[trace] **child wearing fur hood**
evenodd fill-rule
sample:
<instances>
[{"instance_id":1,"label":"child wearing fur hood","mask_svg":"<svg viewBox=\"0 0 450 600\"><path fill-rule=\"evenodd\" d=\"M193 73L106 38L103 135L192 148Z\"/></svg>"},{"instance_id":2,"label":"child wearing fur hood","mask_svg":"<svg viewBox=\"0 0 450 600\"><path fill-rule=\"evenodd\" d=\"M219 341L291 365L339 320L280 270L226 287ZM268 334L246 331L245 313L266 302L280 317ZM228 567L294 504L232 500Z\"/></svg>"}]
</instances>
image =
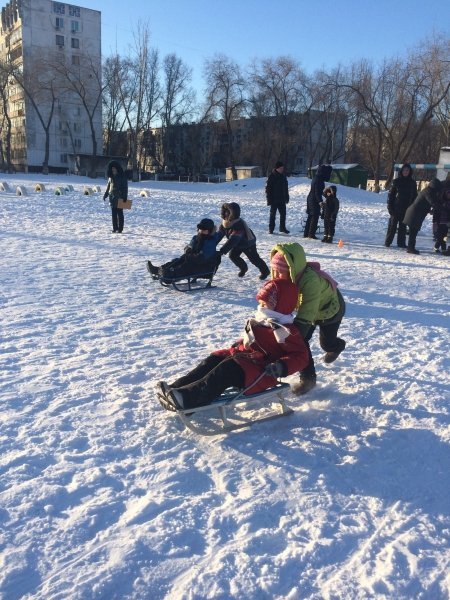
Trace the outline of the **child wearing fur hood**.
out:
<instances>
[{"instance_id":1,"label":"child wearing fur hood","mask_svg":"<svg viewBox=\"0 0 450 600\"><path fill-rule=\"evenodd\" d=\"M259 305L254 315L246 321L242 337L229 348L215 351L185 376L179 378L170 384L158 382L159 391L178 409L187 409L209 404L229 387L235 387L240 390L244 390L244 395L257 393L276 385L278 378L290 375L306 367L309 361L307 347L297 329L293 324L293 315L298 299L297 287L290 281L277 279L266 282L256 295Z\"/></svg>"},{"instance_id":2,"label":"child wearing fur hood","mask_svg":"<svg viewBox=\"0 0 450 600\"><path fill-rule=\"evenodd\" d=\"M270 271L268 266L258 253L256 246L256 236L244 220L240 216L241 210L239 204L233 202L223 204L221 210L221 224L219 230L219 234L221 238L226 237L227 241L220 249L221 256L228 253L230 259L239 269L238 277L244 277L248 269L248 265L241 256L242 253L248 258L250 262L258 268L260 272L260 279L263 280L269 275Z\"/></svg>"}]
</instances>

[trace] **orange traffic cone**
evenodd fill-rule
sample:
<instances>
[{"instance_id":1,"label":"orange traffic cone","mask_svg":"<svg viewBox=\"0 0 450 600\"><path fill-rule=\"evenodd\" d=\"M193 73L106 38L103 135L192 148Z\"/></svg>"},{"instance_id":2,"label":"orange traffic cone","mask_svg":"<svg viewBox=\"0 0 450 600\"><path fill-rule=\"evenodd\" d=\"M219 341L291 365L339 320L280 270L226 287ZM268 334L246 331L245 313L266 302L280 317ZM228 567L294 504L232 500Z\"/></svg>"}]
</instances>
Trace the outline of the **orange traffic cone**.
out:
<instances>
[{"instance_id":1,"label":"orange traffic cone","mask_svg":"<svg viewBox=\"0 0 450 600\"><path fill-rule=\"evenodd\" d=\"M339 248L342 248L344 245L344 243L342 239L339 239L339 240L338 244L337 244Z\"/></svg>"}]
</instances>

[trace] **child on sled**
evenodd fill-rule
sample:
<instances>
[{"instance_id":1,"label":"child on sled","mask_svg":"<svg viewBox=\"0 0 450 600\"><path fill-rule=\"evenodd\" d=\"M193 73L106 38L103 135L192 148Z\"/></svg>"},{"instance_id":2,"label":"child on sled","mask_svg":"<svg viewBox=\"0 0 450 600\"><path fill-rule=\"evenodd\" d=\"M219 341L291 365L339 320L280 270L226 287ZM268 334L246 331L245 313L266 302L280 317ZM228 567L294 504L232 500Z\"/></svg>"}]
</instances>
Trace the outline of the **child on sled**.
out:
<instances>
[{"instance_id":1,"label":"child on sled","mask_svg":"<svg viewBox=\"0 0 450 600\"><path fill-rule=\"evenodd\" d=\"M217 244L222 237L217 232L213 221L208 218L203 218L197 225L197 234L193 236L191 240L184 249L184 254L180 257L174 259L164 264L159 267L152 264L150 260L147 261L147 269L152 276L159 276L171 278L194 275L203 267L215 266L218 260L216 249Z\"/></svg>"},{"instance_id":2,"label":"child on sled","mask_svg":"<svg viewBox=\"0 0 450 600\"><path fill-rule=\"evenodd\" d=\"M278 378L290 375L306 367L309 361L308 350L298 330L293 324L293 315L298 299L298 290L296 285L289 281L280 279L274 279L264 284L256 295L259 305L254 316L247 320L242 338L226 349L214 351L186 375L179 378L169 385L163 381L158 383L159 390L176 409L188 409L209 404L229 387L234 387L244 391L244 395L254 394L275 386Z\"/></svg>"}]
</instances>

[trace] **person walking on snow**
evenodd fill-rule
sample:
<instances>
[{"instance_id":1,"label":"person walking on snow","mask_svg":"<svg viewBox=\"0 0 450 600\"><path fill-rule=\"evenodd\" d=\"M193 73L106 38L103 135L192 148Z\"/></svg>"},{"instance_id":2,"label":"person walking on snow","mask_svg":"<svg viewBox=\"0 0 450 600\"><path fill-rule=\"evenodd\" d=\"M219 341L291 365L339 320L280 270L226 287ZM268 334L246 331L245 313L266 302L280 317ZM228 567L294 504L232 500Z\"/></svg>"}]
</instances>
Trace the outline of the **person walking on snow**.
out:
<instances>
[{"instance_id":1,"label":"person walking on snow","mask_svg":"<svg viewBox=\"0 0 450 600\"><path fill-rule=\"evenodd\" d=\"M288 180L284 172L284 165L281 161L277 161L273 170L270 174L267 180L265 189L267 204L270 208L269 225L269 233L272 234L275 228L276 213L279 212L279 231L283 233L290 234L286 227L286 206L289 202Z\"/></svg>"},{"instance_id":2,"label":"person walking on snow","mask_svg":"<svg viewBox=\"0 0 450 600\"><path fill-rule=\"evenodd\" d=\"M255 315L247 320L242 337L229 348L215 351L196 366L193 370L169 384L163 381L156 384L159 390L177 409L187 409L210 404L214 400L229 387L235 387L240 390L244 390L244 395L255 394L275 386L279 378L288 376L307 366L309 359L306 345L292 321L298 298L297 288L291 281L276 279L265 283L256 295L259 305Z\"/></svg>"},{"instance_id":3,"label":"person walking on snow","mask_svg":"<svg viewBox=\"0 0 450 600\"><path fill-rule=\"evenodd\" d=\"M337 335L343 317L345 313L345 301L337 286L337 282L327 273L320 269L320 264L316 262L307 262L303 247L297 243L287 243L276 245L271 252L271 277L285 279L293 282L298 286L299 302L294 324L298 329L307 345L309 357L308 364L299 371L299 382L290 385L292 392L296 395L302 395L310 391L316 384L316 373L314 361L308 344L317 326L319 328L319 339L321 347L325 352L323 359L326 364L330 364L335 361L346 346L346 341Z\"/></svg>"},{"instance_id":4,"label":"person walking on snow","mask_svg":"<svg viewBox=\"0 0 450 600\"><path fill-rule=\"evenodd\" d=\"M109 196L109 200L111 208L113 229L111 233L122 233L124 225L124 216L123 209L118 208L118 200L127 200L128 194L128 181L122 167L119 162L114 160L109 162L107 169L107 173L108 181L106 190L103 199L106 200Z\"/></svg>"},{"instance_id":5,"label":"person walking on snow","mask_svg":"<svg viewBox=\"0 0 450 600\"><path fill-rule=\"evenodd\" d=\"M406 248L406 226L403 222L407 208L410 206L417 196L417 185L412 176L412 170L410 164L405 163L400 170L399 175L394 181L388 195L387 208L390 215L385 240L385 246L389 247L392 243L398 228L397 239L397 246L401 248Z\"/></svg>"},{"instance_id":6,"label":"person walking on snow","mask_svg":"<svg viewBox=\"0 0 450 600\"><path fill-rule=\"evenodd\" d=\"M270 274L270 269L263 259L259 255L256 246L256 236L244 220L239 217L241 212L239 204L233 202L223 204L221 210L221 215L222 221L219 230L219 240L226 236L227 241L219 250L221 255L229 253L230 260L240 269L238 275L243 278L248 270L247 264L240 255L243 254L260 270L260 280L264 279Z\"/></svg>"},{"instance_id":7,"label":"person walking on snow","mask_svg":"<svg viewBox=\"0 0 450 600\"><path fill-rule=\"evenodd\" d=\"M412 204L407 208L403 222L409 228L409 232L407 248L408 253L417 255L421 253L416 248L416 238L426 217L438 203L442 188L442 183L439 179L435 178L429 182L428 186L419 193Z\"/></svg>"}]
</instances>

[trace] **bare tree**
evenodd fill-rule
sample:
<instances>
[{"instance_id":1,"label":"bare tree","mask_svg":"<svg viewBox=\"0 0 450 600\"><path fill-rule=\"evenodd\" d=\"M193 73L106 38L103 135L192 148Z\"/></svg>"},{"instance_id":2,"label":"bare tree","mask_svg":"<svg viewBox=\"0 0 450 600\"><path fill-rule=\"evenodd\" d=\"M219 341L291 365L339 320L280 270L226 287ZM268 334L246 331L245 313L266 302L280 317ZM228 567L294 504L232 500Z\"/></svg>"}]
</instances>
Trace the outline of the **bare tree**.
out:
<instances>
[{"instance_id":1,"label":"bare tree","mask_svg":"<svg viewBox=\"0 0 450 600\"><path fill-rule=\"evenodd\" d=\"M45 57L31 57L27 63L27 68L11 63L6 64L6 69L10 79L14 80L17 85L21 88L39 121L44 131L45 136L44 149L44 157L42 165L43 173L48 174L50 139L50 129L57 99L57 91L55 87L54 74L53 74L48 61ZM28 124L32 123L32 115L27 115Z\"/></svg>"},{"instance_id":2,"label":"bare tree","mask_svg":"<svg viewBox=\"0 0 450 600\"><path fill-rule=\"evenodd\" d=\"M216 118L223 119L225 124L227 144L227 157L232 173L233 180L237 179L233 140L233 128L236 119L242 115L246 104L245 91L245 82L239 65L224 55L215 55L212 59L205 60L204 71L206 82L206 105L203 120Z\"/></svg>"},{"instance_id":3,"label":"bare tree","mask_svg":"<svg viewBox=\"0 0 450 600\"><path fill-rule=\"evenodd\" d=\"M54 59L50 65L54 75L59 75L58 81L60 93L70 98L72 95L78 98L81 102L87 117L90 133L92 145L91 176L95 176L98 151L98 143L96 125L96 117L101 107L102 95L107 85L102 83L102 75L101 68L96 68L96 62L88 55L82 55L79 60L79 64L69 64L66 55L56 54ZM71 128L69 122L67 127Z\"/></svg>"},{"instance_id":4,"label":"bare tree","mask_svg":"<svg viewBox=\"0 0 450 600\"><path fill-rule=\"evenodd\" d=\"M8 172L12 172L13 168L11 160L11 146L12 122L9 113L9 108L8 103L9 99L8 70L0 60L0 101L1 107L0 114L1 118L0 127L0 141L1 161L3 168L6 168Z\"/></svg>"},{"instance_id":5,"label":"bare tree","mask_svg":"<svg viewBox=\"0 0 450 600\"><path fill-rule=\"evenodd\" d=\"M170 133L172 125L178 125L184 120L193 115L195 108L194 104L195 98L195 92L189 85L192 78L192 70L183 63L183 61L174 54L169 54L164 58L163 65L163 71L164 75L162 87L161 110L160 115L163 132L163 145L164 149L163 156L163 166L166 166L171 148Z\"/></svg>"}]
</instances>

